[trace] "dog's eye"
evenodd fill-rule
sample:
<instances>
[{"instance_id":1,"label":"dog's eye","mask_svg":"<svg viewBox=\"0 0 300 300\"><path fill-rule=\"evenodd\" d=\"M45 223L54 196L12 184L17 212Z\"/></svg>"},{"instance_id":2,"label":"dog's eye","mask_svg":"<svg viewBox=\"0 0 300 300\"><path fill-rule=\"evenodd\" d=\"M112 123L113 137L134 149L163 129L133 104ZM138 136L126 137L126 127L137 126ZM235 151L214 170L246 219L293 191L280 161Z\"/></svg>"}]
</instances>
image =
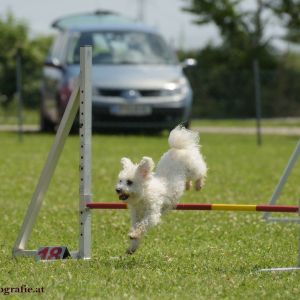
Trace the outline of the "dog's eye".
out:
<instances>
[{"instance_id":1,"label":"dog's eye","mask_svg":"<svg viewBox=\"0 0 300 300\"><path fill-rule=\"evenodd\" d=\"M129 180L127 180L127 185L129 185L129 186L133 184L133 181Z\"/></svg>"}]
</instances>

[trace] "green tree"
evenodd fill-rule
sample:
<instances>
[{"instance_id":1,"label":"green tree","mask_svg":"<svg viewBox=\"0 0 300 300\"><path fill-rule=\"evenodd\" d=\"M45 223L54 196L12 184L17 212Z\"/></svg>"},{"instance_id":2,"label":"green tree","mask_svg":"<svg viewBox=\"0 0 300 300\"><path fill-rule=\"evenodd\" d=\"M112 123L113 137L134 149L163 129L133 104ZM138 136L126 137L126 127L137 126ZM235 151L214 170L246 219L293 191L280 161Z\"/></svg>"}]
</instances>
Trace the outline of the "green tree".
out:
<instances>
[{"instance_id":1,"label":"green tree","mask_svg":"<svg viewBox=\"0 0 300 300\"><path fill-rule=\"evenodd\" d=\"M223 46L230 48L235 51L241 52L249 58L258 57L265 51L270 51L272 37L266 35L266 30L269 24L269 20L274 21L274 17L281 26L287 30L287 34L285 38L290 40L299 36L300 22L300 0L256 0L256 4L254 9L243 9L243 0L182 0L188 3L184 10L195 15L195 23L200 25L210 23L215 23L223 40Z\"/></svg>"},{"instance_id":2,"label":"green tree","mask_svg":"<svg viewBox=\"0 0 300 300\"><path fill-rule=\"evenodd\" d=\"M18 50L26 43L27 39L28 28L26 24L22 22L17 22L14 18L10 12L1 20L0 18L0 33L1 31L0 40L0 93L3 104L7 104L12 98L16 90L15 76L16 55Z\"/></svg>"},{"instance_id":3,"label":"green tree","mask_svg":"<svg viewBox=\"0 0 300 300\"><path fill-rule=\"evenodd\" d=\"M48 48L51 41L51 37L37 37L33 39L29 39L29 27L26 22L16 20L12 14L13 13L7 13L4 17L0 18L0 97L2 105L6 105L13 100L16 90L16 56L18 52L21 54L22 61L23 85L23 92L25 104L30 105L34 105L37 103L39 96L39 81L41 76L42 64Z\"/></svg>"},{"instance_id":4,"label":"green tree","mask_svg":"<svg viewBox=\"0 0 300 300\"><path fill-rule=\"evenodd\" d=\"M279 22L287 29L287 33L284 39L290 42L296 43L300 42L300 0L273 0L266 3L266 7L272 10L272 11L277 17Z\"/></svg>"}]
</instances>

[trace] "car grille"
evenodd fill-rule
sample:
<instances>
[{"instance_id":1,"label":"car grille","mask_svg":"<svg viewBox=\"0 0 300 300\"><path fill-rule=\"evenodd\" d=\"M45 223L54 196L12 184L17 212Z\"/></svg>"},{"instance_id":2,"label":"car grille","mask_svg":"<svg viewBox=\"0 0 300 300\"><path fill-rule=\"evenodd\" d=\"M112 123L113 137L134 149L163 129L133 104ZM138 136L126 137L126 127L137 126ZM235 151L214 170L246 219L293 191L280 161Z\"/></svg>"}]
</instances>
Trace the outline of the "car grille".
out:
<instances>
[{"instance_id":1,"label":"car grille","mask_svg":"<svg viewBox=\"0 0 300 300\"><path fill-rule=\"evenodd\" d=\"M100 88L102 89L98 89L98 94L103 96L112 97L122 97L122 94L127 90L121 89L106 89ZM136 91L143 97L154 97L161 96L161 90L139 90L133 89Z\"/></svg>"}]
</instances>

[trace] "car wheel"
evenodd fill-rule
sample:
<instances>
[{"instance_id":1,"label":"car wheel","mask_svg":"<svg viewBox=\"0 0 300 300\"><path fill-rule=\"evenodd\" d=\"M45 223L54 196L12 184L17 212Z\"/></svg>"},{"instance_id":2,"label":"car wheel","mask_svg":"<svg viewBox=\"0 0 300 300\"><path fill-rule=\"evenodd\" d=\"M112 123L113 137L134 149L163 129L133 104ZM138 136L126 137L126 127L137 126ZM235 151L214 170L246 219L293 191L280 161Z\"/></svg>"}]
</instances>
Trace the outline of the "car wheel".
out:
<instances>
[{"instance_id":1,"label":"car wheel","mask_svg":"<svg viewBox=\"0 0 300 300\"><path fill-rule=\"evenodd\" d=\"M40 118L40 131L43 132L54 132L55 126L53 122L52 122L44 116L41 113Z\"/></svg>"},{"instance_id":2,"label":"car wheel","mask_svg":"<svg viewBox=\"0 0 300 300\"><path fill-rule=\"evenodd\" d=\"M190 129L191 125L191 121L189 120L186 121L182 123L184 124L182 124L185 128Z\"/></svg>"}]
</instances>

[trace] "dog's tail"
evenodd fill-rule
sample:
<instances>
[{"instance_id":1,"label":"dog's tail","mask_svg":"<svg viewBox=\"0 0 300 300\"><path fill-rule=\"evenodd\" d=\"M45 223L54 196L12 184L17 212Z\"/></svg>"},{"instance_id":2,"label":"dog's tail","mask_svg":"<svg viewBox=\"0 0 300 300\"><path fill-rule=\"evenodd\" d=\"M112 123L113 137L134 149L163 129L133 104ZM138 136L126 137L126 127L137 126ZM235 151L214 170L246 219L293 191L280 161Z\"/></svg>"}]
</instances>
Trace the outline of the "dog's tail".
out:
<instances>
[{"instance_id":1,"label":"dog's tail","mask_svg":"<svg viewBox=\"0 0 300 300\"><path fill-rule=\"evenodd\" d=\"M176 127L170 132L170 133L168 141L171 148L180 149L184 149L194 147L199 147L199 137L198 133L187 129L180 125Z\"/></svg>"}]
</instances>

